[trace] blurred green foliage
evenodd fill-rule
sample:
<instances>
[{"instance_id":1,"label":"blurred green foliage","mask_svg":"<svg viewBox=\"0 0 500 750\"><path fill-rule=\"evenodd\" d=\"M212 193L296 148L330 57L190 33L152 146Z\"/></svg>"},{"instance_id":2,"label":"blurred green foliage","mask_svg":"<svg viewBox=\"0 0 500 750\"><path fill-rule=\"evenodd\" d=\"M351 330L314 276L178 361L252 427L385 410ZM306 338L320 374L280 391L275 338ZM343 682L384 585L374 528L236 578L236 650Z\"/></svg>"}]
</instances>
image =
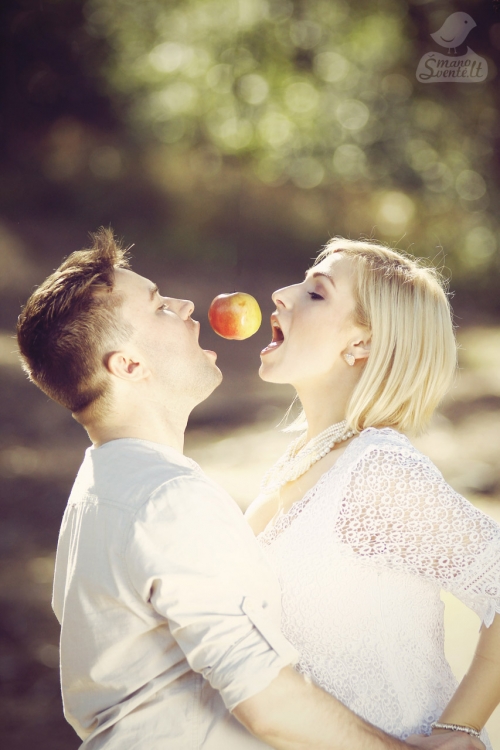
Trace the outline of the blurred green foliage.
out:
<instances>
[{"instance_id":1,"label":"blurred green foliage","mask_svg":"<svg viewBox=\"0 0 500 750\"><path fill-rule=\"evenodd\" d=\"M284 283L295 279L330 236L370 236L432 259L445 268L462 307L500 314L499 161L498 149L499 115L500 13L493 2L462 0L460 10L470 13L476 25L454 55L441 47L430 37L456 8L443 0L205 0L5 0L0 6L0 223L0 320L9 320L29 271L21 257L34 261L32 279L39 263L50 265L87 238L87 232L102 224L113 226L118 234L169 273L227 273L231 285L249 271L259 286L275 270ZM478 83L420 83L415 76L421 56L436 53L456 61L469 47L488 62L488 80ZM10 283L14 265L19 283Z\"/></svg>"},{"instance_id":2,"label":"blurred green foliage","mask_svg":"<svg viewBox=\"0 0 500 750\"><path fill-rule=\"evenodd\" d=\"M201 164L205 185L226 180L228 164L253 180L277 190L291 188L317 196L316 209L307 208L317 233L370 234L393 242L406 235L418 254L436 255L436 247L443 245L447 263L457 275L483 276L490 271L498 272L499 188L493 149L498 127L496 67L494 61L499 25L488 23L478 50L473 32L458 52L463 54L469 45L488 60L489 80L476 84L438 83L427 85L417 82L415 73L420 55L438 47L428 35L439 27L454 8L432 4L430 15L417 14L404 0L349 4L343 0L142 0L89 0L85 7L88 34L106 40L111 50L103 70L108 93L124 106L130 126L143 143L157 143L148 164L167 190L175 193L193 165L193 153ZM103 169L112 168L112 154L103 155Z\"/></svg>"}]
</instances>

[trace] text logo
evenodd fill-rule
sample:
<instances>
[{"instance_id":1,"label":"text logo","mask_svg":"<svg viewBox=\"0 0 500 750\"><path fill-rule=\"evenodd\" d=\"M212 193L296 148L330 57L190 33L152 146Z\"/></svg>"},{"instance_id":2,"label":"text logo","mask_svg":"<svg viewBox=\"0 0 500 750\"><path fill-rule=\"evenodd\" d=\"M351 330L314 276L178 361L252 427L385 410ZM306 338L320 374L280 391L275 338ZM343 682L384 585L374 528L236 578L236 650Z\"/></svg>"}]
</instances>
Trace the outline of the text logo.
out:
<instances>
[{"instance_id":1,"label":"text logo","mask_svg":"<svg viewBox=\"0 0 500 750\"><path fill-rule=\"evenodd\" d=\"M430 36L440 46L447 48L447 55L436 52L428 52L420 59L416 73L417 80L422 83L456 82L461 83L479 83L485 80L488 74L488 65L486 60L475 53L468 46L465 55L449 57L452 49L456 56L456 50L464 41L476 24L469 14L462 12L455 12L447 18L440 29Z\"/></svg>"}]
</instances>

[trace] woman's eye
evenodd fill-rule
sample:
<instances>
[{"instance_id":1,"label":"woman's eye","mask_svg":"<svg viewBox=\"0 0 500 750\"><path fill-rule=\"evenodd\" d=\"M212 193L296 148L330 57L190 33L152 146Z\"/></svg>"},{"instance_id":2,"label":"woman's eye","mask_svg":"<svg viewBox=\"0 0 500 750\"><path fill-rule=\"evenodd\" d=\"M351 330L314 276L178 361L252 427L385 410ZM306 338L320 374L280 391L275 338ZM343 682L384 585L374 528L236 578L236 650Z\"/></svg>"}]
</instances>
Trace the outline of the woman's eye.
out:
<instances>
[{"instance_id":1,"label":"woman's eye","mask_svg":"<svg viewBox=\"0 0 500 750\"><path fill-rule=\"evenodd\" d=\"M164 302L163 305L162 303L158 309L160 311L162 311L168 309L168 307Z\"/></svg>"},{"instance_id":2,"label":"woman's eye","mask_svg":"<svg viewBox=\"0 0 500 750\"><path fill-rule=\"evenodd\" d=\"M315 292L308 292L309 296L314 300L322 300L325 298Z\"/></svg>"}]
</instances>

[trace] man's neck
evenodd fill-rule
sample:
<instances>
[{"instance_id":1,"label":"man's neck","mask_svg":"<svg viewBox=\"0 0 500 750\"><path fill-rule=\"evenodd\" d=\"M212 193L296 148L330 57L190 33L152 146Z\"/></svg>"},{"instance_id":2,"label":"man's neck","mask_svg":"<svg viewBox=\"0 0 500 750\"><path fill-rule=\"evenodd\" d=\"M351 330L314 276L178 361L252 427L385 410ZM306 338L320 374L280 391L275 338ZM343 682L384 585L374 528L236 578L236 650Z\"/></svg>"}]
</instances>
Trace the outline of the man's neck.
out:
<instances>
[{"instance_id":1,"label":"man's neck","mask_svg":"<svg viewBox=\"0 0 500 750\"><path fill-rule=\"evenodd\" d=\"M144 404L139 408L129 408L122 413L116 411L100 419L83 419L82 423L86 430L92 443L97 447L116 439L131 438L149 441L169 446L182 453L184 445L184 435L187 423L189 412L185 414L180 411L173 413L165 413L160 404L153 408L150 404Z\"/></svg>"}]
</instances>

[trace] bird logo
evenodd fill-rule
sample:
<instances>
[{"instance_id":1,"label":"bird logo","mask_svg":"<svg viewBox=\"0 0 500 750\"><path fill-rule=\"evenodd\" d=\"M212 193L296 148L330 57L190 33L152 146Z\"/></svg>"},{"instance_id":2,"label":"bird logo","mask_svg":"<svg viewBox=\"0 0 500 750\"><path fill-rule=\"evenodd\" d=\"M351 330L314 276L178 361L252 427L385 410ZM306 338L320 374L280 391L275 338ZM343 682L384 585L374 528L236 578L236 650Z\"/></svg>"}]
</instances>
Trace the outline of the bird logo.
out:
<instances>
[{"instance_id":1,"label":"bird logo","mask_svg":"<svg viewBox=\"0 0 500 750\"><path fill-rule=\"evenodd\" d=\"M462 44L471 30L477 25L470 15L464 12L454 12L445 21L439 30L430 35L435 42L441 46L446 47L449 55L451 48L456 55L456 48Z\"/></svg>"},{"instance_id":2,"label":"bird logo","mask_svg":"<svg viewBox=\"0 0 500 750\"><path fill-rule=\"evenodd\" d=\"M447 55L436 52L429 52L424 54L419 61L416 73L417 80L421 83L479 83L485 81L488 75L488 60L480 56L467 46L465 54L457 55L457 48L461 46L471 30L477 25L471 16L464 12L455 12L449 15L439 30L430 35L435 42L441 46L447 48ZM454 57L449 56L452 49L454 53Z\"/></svg>"}]
</instances>

